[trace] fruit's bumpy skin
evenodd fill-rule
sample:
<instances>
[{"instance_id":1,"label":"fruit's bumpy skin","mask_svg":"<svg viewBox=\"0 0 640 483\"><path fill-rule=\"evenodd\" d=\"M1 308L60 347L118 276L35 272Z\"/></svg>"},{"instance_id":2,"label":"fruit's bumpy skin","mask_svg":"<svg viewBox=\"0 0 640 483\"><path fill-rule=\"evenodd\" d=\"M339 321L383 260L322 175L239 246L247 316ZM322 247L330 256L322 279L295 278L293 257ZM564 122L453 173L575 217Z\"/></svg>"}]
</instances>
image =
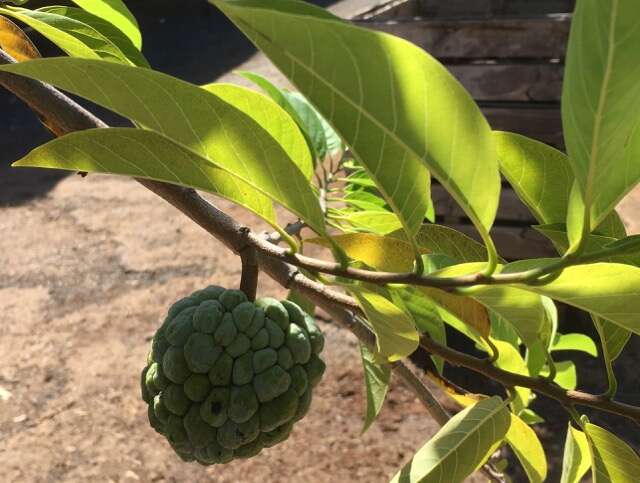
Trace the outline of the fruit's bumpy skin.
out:
<instances>
[{"instance_id":1,"label":"fruit's bumpy skin","mask_svg":"<svg viewBox=\"0 0 640 483\"><path fill-rule=\"evenodd\" d=\"M324 345L324 339L313 319L292 302L265 298L250 303L243 292L210 286L177 302L169 309L168 316L153 338L147 365L142 372L142 397L148 405L148 415L151 426L166 438L179 456L186 461L196 461L204 465L227 463L236 458L250 458L263 450L287 439L295 422L304 417L310 406L313 388L321 379L325 366L319 355Z\"/></svg>"}]
</instances>

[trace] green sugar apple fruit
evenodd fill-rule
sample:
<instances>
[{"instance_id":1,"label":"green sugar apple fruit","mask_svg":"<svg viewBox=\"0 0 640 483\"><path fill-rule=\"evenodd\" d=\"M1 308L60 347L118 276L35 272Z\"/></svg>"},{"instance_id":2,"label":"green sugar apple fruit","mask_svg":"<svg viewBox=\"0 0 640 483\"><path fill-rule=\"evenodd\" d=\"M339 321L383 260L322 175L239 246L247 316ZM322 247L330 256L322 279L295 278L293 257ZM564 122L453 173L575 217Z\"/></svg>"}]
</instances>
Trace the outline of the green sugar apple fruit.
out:
<instances>
[{"instance_id":1,"label":"green sugar apple fruit","mask_svg":"<svg viewBox=\"0 0 640 483\"><path fill-rule=\"evenodd\" d=\"M250 458L261 451L287 439L295 422L303 418L310 406L313 390L323 375L325 365L319 356L324 344L324 338L313 319L294 303L266 297L250 303L243 292L210 286L176 302L170 309L164 322L153 337L147 365L142 372L142 397L148 405L148 415L151 426L166 438L179 456L186 461L196 461L204 465L227 463L236 458Z\"/></svg>"}]
</instances>

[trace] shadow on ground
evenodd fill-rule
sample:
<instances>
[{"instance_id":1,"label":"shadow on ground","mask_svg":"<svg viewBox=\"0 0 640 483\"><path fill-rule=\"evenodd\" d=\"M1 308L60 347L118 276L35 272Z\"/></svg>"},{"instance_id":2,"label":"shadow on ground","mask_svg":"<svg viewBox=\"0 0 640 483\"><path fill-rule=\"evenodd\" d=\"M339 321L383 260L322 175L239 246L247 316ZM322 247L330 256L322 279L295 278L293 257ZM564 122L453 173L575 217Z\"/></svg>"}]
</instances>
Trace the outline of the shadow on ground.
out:
<instances>
[{"instance_id":1,"label":"shadow on ground","mask_svg":"<svg viewBox=\"0 0 640 483\"><path fill-rule=\"evenodd\" d=\"M191 0L187 2L160 0L152 2L133 0L128 3L138 19L144 38L144 52L155 69L194 83L202 84L212 81L244 62L256 52L255 48L217 9L204 0ZM9 164L52 137L25 105L0 88L0 201L0 206L16 206L46 195L60 180L70 174L66 172L34 169L12 169ZM57 55L56 49L42 39L36 40L44 55ZM69 2L37 1L29 3L32 8L53 4L63 4ZM121 124L122 120L101 112L105 119L112 124ZM310 2L325 7L334 4L336 0L317 0Z\"/></svg>"}]
</instances>

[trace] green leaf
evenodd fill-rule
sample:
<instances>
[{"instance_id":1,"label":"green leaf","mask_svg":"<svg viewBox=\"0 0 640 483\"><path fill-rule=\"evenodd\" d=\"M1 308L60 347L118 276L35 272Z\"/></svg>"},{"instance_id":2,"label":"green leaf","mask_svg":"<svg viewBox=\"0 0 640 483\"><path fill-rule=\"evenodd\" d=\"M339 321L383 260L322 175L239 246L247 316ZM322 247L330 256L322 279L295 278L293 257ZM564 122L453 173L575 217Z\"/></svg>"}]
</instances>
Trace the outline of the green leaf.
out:
<instances>
[{"instance_id":1,"label":"green leaf","mask_svg":"<svg viewBox=\"0 0 640 483\"><path fill-rule=\"evenodd\" d=\"M124 33L138 50L142 48L142 39L138 24L135 18L126 6L122 0L71 0L83 9L101 18L107 20Z\"/></svg>"},{"instance_id":2,"label":"green leaf","mask_svg":"<svg viewBox=\"0 0 640 483\"><path fill-rule=\"evenodd\" d=\"M145 178L179 185L192 187L220 195L249 209L271 224L276 225L275 213L271 201L265 196L254 190L243 181L193 152L155 132L128 128L112 128L80 131L55 139L35 149L13 166L24 166L63 169L75 171L108 173Z\"/></svg>"},{"instance_id":3,"label":"green leaf","mask_svg":"<svg viewBox=\"0 0 640 483\"><path fill-rule=\"evenodd\" d=\"M324 234L324 217L317 198L305 176L296 165L297 155L309 155L304 139L298 134L298 143L280 122L284 117L292 122L279 106L257 92L235 86L222 85L216 88L216 94L166 75L146 69L87 59L53 58L36 60L1 67L2 70L44 81L83 97L131 119L143 126L168 137L232 173L293 212L320 234ZM273 116L273 126L263 127L255 120L269 114L255 114L255 119L248 115L251 105L255 105L256 111L268 109ZM273 132L280 132L280 136L274 139Z\"/></svg>"},{"instance_id":4,"label":"green leaf","mask_svg":"<svg viewBox=\"0 0 640 483\"><path fill-rule=\"evenodd\" d=\"M563 463L562 468L562 474L560 483L579 483L582 478L588 470L591 465L588 443L586 435L581 431L574 428L569 422L564 449Z\"/></svg>"},{"instance_id":5,"label":"green leaf","mask_svg":"<svg viewBox=\"0 0 640 483\"><path fill-rule=\"evenodd\" d=\"M70 56L90 59L107 58L118 61L120 60L115 50L111 51L109 42L93 29L74 20L57 15L23 9L19 10L8 10L0 7L0 13L20 21L32 28L58 46Z\"/></svg>"},{"instance_id":6,"label":"green leaf","mask_svg":"<svg viewBox=\"0 0 640 483\"><path fill-rule=\"evenodd\" d=\"M562 351L567 350L584 352L594 357L598 357L598 351L595 343L588 335L577 333L570 333L568 334L559 334L551 348L552 351Z\"/></svg>"},{"instance_id":7,"label":"green leaf","mask_svg":"<svg viewBox=\"0 0 640 483\"><path fill-rule=\"evenodd\" d=\"M521 419L516 414L510 413L511 423L508 431L506 435L506 440L516 455L523 467L531 483L541 483L546 479L547 473L547 462L544 450L535 432Z\"/></svg>"},{"instance_id":8,"label":"green leaf","mask_svg":"<svg viewBox=\"0 0 640 483\"><path fill-rule=\"evenodd\" d=\"M566 223L570 196L575 179L569 159L565 154L546 144L518 134L497 131L494 132L501 171L520 198L539 222L545 224ZM624 225L614 210L598 226L598 231L607 230L619 237L625 236Z\"/></svg>"},{"instance_id":9,"label":"green leaf","mask_svg":"<svg viewBox=\"0 0 640 483\"><path fill-rule=\"evenodd\" d=\"M577 387L577 372L575 364L571 361L560 361L555 363L555 365L557 372L554 382L564 389L573 390ZM549 370L546 368L540 372L540 376L549 377Z\"/></svg>"},{"instance_id":10,"label":"green leaf","mask_svg":"<svg viewBox=\"0 0 640 483\"><path fill-rule=\"evenodd\" d=\"M377 350L380 355L390 361L399 360L411 354L417 349L419 341L419 335L412 320L405 312L381 295L356 286L347 286L348 290L355 296L367 317L368 323L376 334Z\"/></svg>"},{"instance_id":11,"label":"green leaf","mask_svg":"<svg viewBox=\"0 0 640 483\"><path fill-rule=\"evenodd\" d=\"M506 371L526 376L530 376L528 368L519 351L515 349L512 345L506 342L498 340L492 340L493 344L498 348L499 356L494 365ZM511 404L513 412L518 414L529 405L532 395L531 389L523 387L515 387L516 397Z\"/></svg>"},{"instance_id":12,"label":"green leaf","mask_svg":"<svg viewBox=\"0 0 640 483\"><path fill-rule=\"evenodd\" d=\"M591 264L571 266L564 269L556 279L544 285L528 285L520 284L516 286L525 290L543 295L590 312L632 332L640 334L640 268L622 264L610 263L595 263ZM503 273L514 273L541 266L551 261L548 259L518 261L510 264L503 269Z\"/></svg>"},{"instance_id":13,"label":"green leaf","mask_svg":"<svg viewBox=\"0 0 640 483\"><path fill-rule=\"evenodd\" d=\"M640 71L636 68L640 61L640 31L636 28L640 20L640 12L636 0L603 0L593 1L581 0L577 4L573 17L566 61L562 105L563 128L568 152L583 202L590 215L590 227L595 228L614 207L617 203L640 179L640 164L636 161L640 154L640 120L637 114L640 107Z\"/></svg>"},{"instance_id":14,"label":"green leaf","mask_svg":"<svg viewBox=\"0 0 640 483\"><path fill-rule=\"evenodd\" d=\"M386 235L392 232L396 231L402 227L401 222L395 214L390 212L370 211L359 211L344 213L334 218L347 224L347 226L341 225L344 231L361 231L370 232L379 235Z\"/></svg>"},{"instance_id":15,"label":"green leaf","mask_svg":"<svg viewBox=\"0 0 640 483\"><path fill-rule=\"evenodd\" d=\"M500 183L494 144L489 126L472 98L447 70L432 57L414 45L393 36L357 27L332 16L322 9L289 0L276 0L266 3L252 0L212 1L269 57L326 118L351 148L354 155L366 169L411 236L417 232L429 204L427 168L449 190L486 238L495 217L500 189Z\"/></svg>"},{"instance_id":16,"label":"green leaf","mask_svg":"<svg viewBox=\"0 0 640 483\"><path fill-rule=\"evenodd\" d=\"M526 424L530 425L542 423L546 422L542 417L529 408L525 408L519 416Z\"/></svg>"},{"instance_id":17,"label":"green leaf","mask_svg":"<svg viewBox=\"0 0 640 483\"><path fill-rule=\"evenodd\" d=\"M391 367L387 364L380 364L376 363L374 354L362 344L360 346L364 374L367 403L363 429L363 433L367 431L378 415L383 406L389 386L391 371Z\"/></svg>"},{"instance_id":18,"label":"green leaf","mask_svg":"<svg viewBox=\"0 0 640 483\"><path fill-rule=\"evenodd\" d=\"M429 299L418 289L414 287L407 287L405 288L390 288L389 291L395 304L404 309L404 311L412 317L416 327L421 332L426 332L435 341L446 346L446 332L444 322L435 303ZM432 355L431 358L438 372L442 375L444 368L444 361L441 357Z\"/></svg>"},{"instance_id":19,"label":"green leaf","mask_svg":"<svg viewBox=\"0 0 640 483\"><path fill-rule=\"evenodd\" d=\"M114 46L120 50L123 56L127 59L134 65L145 67L149 67L149 63L139 50L124 33L111 23L91 13L81 9L72 7L53 6L39 9L38 11L67 17L90 26L98 32Z\"/></svg>"},{"instance_id":20,"label":"green leaf","mask_svg":"<svg viewBox=\"0 0 640 483\"><path fill-rule=\"evenodd\" d=\"M426 483L446 481L452 483L462 482L466 477L483 464L506 435L510 425L510 416L505 403L498 396L482 400L476 404L465 409L450 419L431 440L426 443L391 481L395 483Z\"/></svg>"},{"instance_id":21,"label":"green leaf","mask_svg":"<svg viewBox=\"0 0 640 483\"><path fill-rule=\"evenodd\" d=\"M592 463L592 474L594 483L636 483L640 474L640 458L636 452L623 441L611 433L602 428L590 423L586 423L585 427Z\"/></svg>"},{"instance_id":22,"label":"green leaf","mask_svg":"<svg viewBox=\"0 0 640 483\"><path fill-rule=\"evenodd\" d=\"M229 84L213 83L201 87L211 93L240 110L250 117L274 138L288 154L289 158L299 169L307 179L311 178L314 168L310 152L305 145L305 141L295 123L285 111L279 108L265 96L242 87Z\"/></svg>"}]
</instances>

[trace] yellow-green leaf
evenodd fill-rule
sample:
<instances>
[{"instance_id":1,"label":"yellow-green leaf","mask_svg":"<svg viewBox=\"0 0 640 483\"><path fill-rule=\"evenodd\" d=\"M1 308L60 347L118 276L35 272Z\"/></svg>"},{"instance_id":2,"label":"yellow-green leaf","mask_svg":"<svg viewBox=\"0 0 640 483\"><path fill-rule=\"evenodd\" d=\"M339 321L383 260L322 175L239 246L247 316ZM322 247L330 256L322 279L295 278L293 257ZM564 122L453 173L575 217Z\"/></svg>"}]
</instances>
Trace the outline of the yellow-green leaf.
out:
<instances>
[{"instance_id":1,"label":"yellow-green leaf","mask_svg":"<svg viewBox=\"0 0 640 483\"><path fill-rule=\"evenodd\" d=\"M636 483L640 474L640 458L636 452L623 441L616 436L604 429L591 423L586 423L585 427L592 463L592 474L594 483Z\"/></svg>"},{"instance_id":2,"label":"yellow-green leaf","mask_svg":"<svg viewBox=\"0 0 640 483\"><path fill-rule=\"evenodd\" d=\"M355 296L366 315L369 324L375 333L376 337L378 354L390 361L399 360L411 354L417 349L419 342L419 335L411 318L390 301L381 295L367 290L361 287L349 286L348 290Z\"/></svg>"},{"instance_id":3,"label":"yellow-green leaf","mask_svg":"<svg viewBox=\"0 0 640 483\"><path fill-rule=\"evenodd\" d=\"M547 473L547 462L543 447L534 430L515 414L510 413L511 423L508 431L506 435L506 439L508 443L513 450L523 467L531 483L541 483L546 479Z\"/></svg>"},{"instance_id":4,"label":"yellow-green leaf","mask_svg":"<svg viewBox=\"0 0 640 483\"><path fill-rule=\"evenodd\" d=\"M44 81L88 99L135 121L140 125L164 135L230 172L296 214L318 233L324 234L324 217L317 198L311 186L291 156L302 151L293 149L293 134L282 126L282 137L275 139L271 133L276 132L277 125L269 131L245 112L247 100L255 100L258 109L271 109L274 123L280 122L282 109L265 96L251 90L238 87L221 86L216 94L178 79L148 69L95 60L68 58L52 58L35 60L12 65L0 66L2 70ZM238 98L238 89L246 93L237 107L230 102L230 98ZM306 150L306 144L298 131L301 148ZM226 89L230 94L226 96L216 95Z\"/></svg>"},{"instance_id":5,"label":"yellow-green leaf","mask_svg":"<svg viewBox=\"0 0 640 483\"><path fill-rule=\"evenodd\" d=\"M569 422L564 449L562 472L560 483L579 483L591 465L589 446L585 433L575 428Z\"/></svg>"},{"instance_id":6,"label":"yellow-green leaf","mask_svg":"<svg viewBox=\"0 0 640 483\"><path fill-rule=\"evenodd\" d=\"M522 357L519 351L510 344L506 342L498 340L491 340L498 350L499 356L494 365L506 371L526 376L531 376L526 363ZM523 387L516 387L516 397L511 405L515 413L519 414L522 410L528 406L532 395L531 389Z\"/></svg>"},{"instance_id":7,"label":"yellow-green leaf","mask_svg":"<svg viewBox=\"0 0 640 483\"><path fill-rule=\"evenodd\" d=\"M640 154L640 122L637 115L640 105L640 72L637 67L640 63L640 31L637 27L640 22L640 11L637 0L578 0L574 14L568 46L563 89L562 108L563 128L567 149L579 190L570 202L576 205L576 212L584 212L579 205L583 203L588 211L592 231L607 216L617 203L640 179L640 163L636 162ZM580 233L583 216L568 217L571 233Z\"/></svg>"},{"instance_id":8,"label":"yellow-green leaf","mask_svg":"<svg viewBox=\"0 0 640 483\"><path fill-rule=\"evenodd\" d=\"M439 62L416 46L396 37L358 27L334 17L324 10L304 3L285 0L258 2L252 0L212 1L271 59L334 127L351 148L354 155L367 170L411 237L418 231L429 204L428 193L429 170L449 190L485 237L496 215L500 184L494 142L487 122L469 94Z\"/></svg>"},{"instance_id":9,"label":"yellow-green leaf","mask_svg":"<svg viewBox=\"0 0 640 483\"><path fill-rule=\"evenodd\" d=\"M475 470L483 464L506 435L510 425L510 414L506 407L506 403L497 397L482 400L460 412L448 421L433 438L424 445L392 480L392 483L428 483L437 482L460 483Z\"/></svg>"},{"instance_id":10,"label":"yellow-green leaf","mask_svg":"<svg viewBox=\"0 0 640 483\"><path fill-rule=\"evenodd\" d=\"M387 364L380 364L376 362L374 354L365 345L360 345L364 376L367 403L363 428L363 434L368 429L375 420L383 406L389 386L391 374L391 366Z\"/></svg>"},{"instance_id":11,"label":"yellow-green leaf","mask_svg":"<svg viewBox=\"0 0 640 483\"><path fill-rule=\"evenodd\" d=\"M115 47L121 51L122 55L134 65L145 67L149 67L149 63L140 51L122 31L106 20L80 8L60 6L52 6L39 9L38 11L64 16L90 26L98 32Z\"/></svg>"},{"instance_id":12,"label":"yellow-green leaf","mask_svg":"<svg viewBox=\"0 0 640 483\"><path fill-rule=\"evenodd\" d=\"M85 10L108 21L124 33L138 50L142 48L142 37L136 19L126 6L122 0L71 0Z\"/></svg>"},{"instance_id":13,"label":"yellow-green leaf","mask_svg":"<svg viewBox=\"0 0 640 483\"><path fill-rule=\"evenodd\" d=\"M254 190L243 181L195 153L155 132L126 128L109 128L74 132L38 147L13 166L23 166L52 168L76 171L108 173L146 178L201 189L224 197L249 209L274 226L276 221L272 203L267 197Z\"/></svg>"}]
</instances>

